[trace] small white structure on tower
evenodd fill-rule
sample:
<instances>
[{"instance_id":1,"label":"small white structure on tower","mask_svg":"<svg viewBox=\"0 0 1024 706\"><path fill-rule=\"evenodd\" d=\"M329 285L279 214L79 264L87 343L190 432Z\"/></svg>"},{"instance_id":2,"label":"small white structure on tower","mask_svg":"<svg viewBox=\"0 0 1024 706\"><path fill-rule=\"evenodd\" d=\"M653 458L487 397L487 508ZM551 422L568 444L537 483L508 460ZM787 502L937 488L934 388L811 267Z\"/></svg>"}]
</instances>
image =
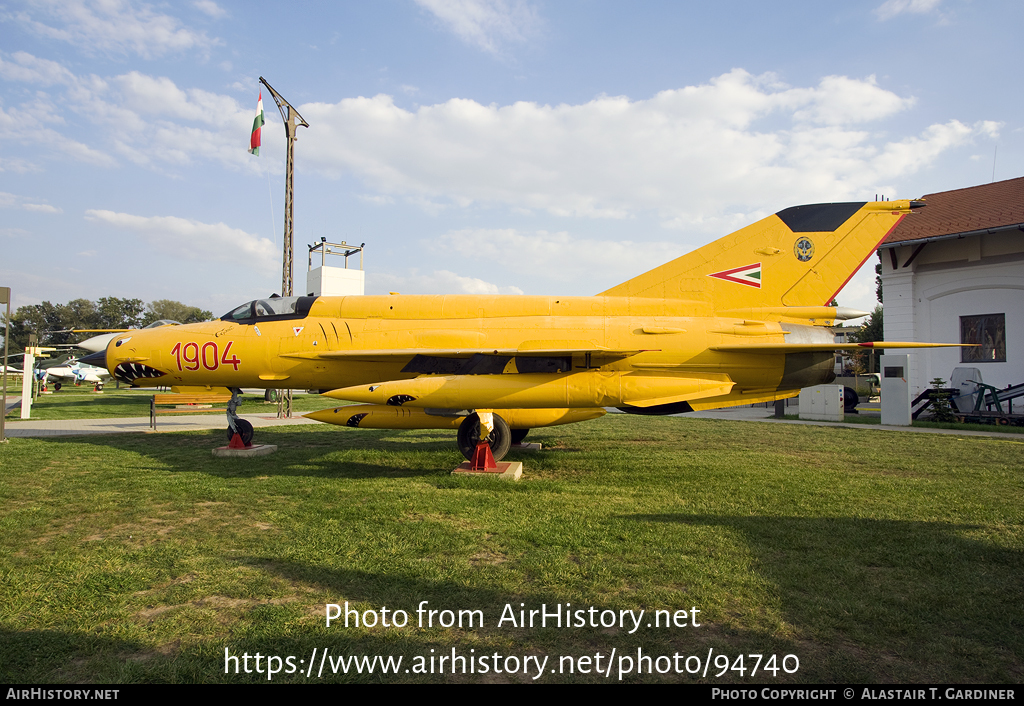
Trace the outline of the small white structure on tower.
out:
<instances>
[{"instance_id":1,"label":"small white structure on tower","mask_svg":"<svg viewBox=\"0 0 1024 706\"><path fill-rule=\"evenodd\" d=\"M331 243L322 238L319 243L309 246L308 268L305 292L311 296L338 296L361 295L365 294L365 274L363 270L363 252L365 243L358 245L350 245L343 241L339 243ZM328 254L344 257L344 267L328 266L325 259ZM356 253L360 255L359 269L349 268L348 258ZM314 252L319 255L319 264L314 267Z\"/></svg>"}]
</instances>

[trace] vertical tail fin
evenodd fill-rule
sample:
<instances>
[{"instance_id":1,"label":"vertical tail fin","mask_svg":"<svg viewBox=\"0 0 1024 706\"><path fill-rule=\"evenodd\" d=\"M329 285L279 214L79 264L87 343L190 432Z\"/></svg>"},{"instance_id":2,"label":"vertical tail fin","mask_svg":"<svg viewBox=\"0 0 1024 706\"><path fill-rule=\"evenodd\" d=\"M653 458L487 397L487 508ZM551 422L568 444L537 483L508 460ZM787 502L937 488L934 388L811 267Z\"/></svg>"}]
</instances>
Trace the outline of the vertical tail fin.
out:
<instances>
[{"instance_id":1,"label":"vertical tail fin","mask_svg":"<svg viewBox=\"0 0 1024 706\"><path fill-rule=\"evenodd\" d=\"M712 303L717 311L752 307L821 306L828 303L870 256L885 237L913 207L924 206L921 201L895 201L816 204L788 208L606 291L601 295L699 300Z\"/></svg>"}]
</instances>

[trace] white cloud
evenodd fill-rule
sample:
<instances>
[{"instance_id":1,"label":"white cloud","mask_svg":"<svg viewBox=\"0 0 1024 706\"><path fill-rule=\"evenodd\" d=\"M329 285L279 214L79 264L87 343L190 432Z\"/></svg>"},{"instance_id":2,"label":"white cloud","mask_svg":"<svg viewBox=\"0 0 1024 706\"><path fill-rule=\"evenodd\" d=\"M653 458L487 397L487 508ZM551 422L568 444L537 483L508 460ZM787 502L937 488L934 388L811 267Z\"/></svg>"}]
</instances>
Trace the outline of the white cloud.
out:
<instances>
[{"instance_id":1,"label":"white cloud","mask_svg":"<svg viewBox=\"0 0 1024 706\"><path fill-rule=\"evenodd\" d=\"M112 166L117 162L107 154L65 136L53 128L43 126L45 122L62 122L59 117L36 109L38 105L24 104L19 107L6 110L0 106L0 140L10 140L18 144L40 144L47 148L80 161L106 167ZM11 169L17 171L19 166L25 166L25 163L15 160Z\"/></svg>"},{"instance_id":2,"label":"white cloud","mask_svg":"<svg viewBox=\"0 0 1024 706\"><path fill-rule=\"evenodd\" d=\"M907 110L914 101L879 87L875 78L824 77L815 87L794 88L736 69L703 85L664 91L647 100L602 96L583 104L550 106L525 101L499 107L460 98L410 111L397 106L389 95L353 98L333 104L313 103L299 107L311 124L302 160L329 174L355 173L382 194L422 201L435 208L483 203L568 216L627 218L651 210L669 224L698 224L717 231L725 214L736 215L738 203L755 212L782 204L862 198L930 163L940 153L990 131L983 123L969 126L953 121L928 127L918 136L889 138L873 124Z\"/></svg>"},{"instance_id":3,"label":"white cloud","mask_svg":"<svg viewBox=\"0 0 1024 706\"><path fill-rule=\"evenodd\" d=\"M787 87L770 75L756 76L737 68L702 85L663 91L646 100L601 96L583 104L544 105L525 101L503 106L457 98L407 111L386 94L298 106L313 126L301 132L300 165L334 177L351 172L364 181L363 200L384 204L399 198L432 214L479 204L502 206L521 213L543 211L560 216L620 219L652 214L667 228L724 233L788 204L863 198L874 193L893 193L893 184L934 162L941 154L978 138L994 136L1000 125L986 121L969 125L952 120L927 126L916 135L886 135L884 121L911 108L915 101L882 88L874 77L825 76L813 87ZM255 104L244 106L232 96L178 86L173 80L134 71L110 78L74 75L21 52L9 63L9 73L42 83L60 81L64 95L51 98L42 93L21 105L0 110L0 139L39 143L75 159L107 166L116 164L113 155L162 172L210 161L245 171L281 170L283 141L268 140L259 159L245 152ZM101 127L102 139L74 140L61 112L68 107L80 115L71 125L87 120ZM272 131L276 115L267 113Z\"/></svg>"},{"instance_id":4,"label":"white cloud","mask_svg":"<svg viewBox=\"0 0 1024 706\"><path fill-rule=\"evenodd\" d=\"M21 228L11 227L0 228L0 236L16 238L19 238L31 235L30 231Z\"/></svg>"},{"instance_id":5,"label":"white cloud","mask_svg":"<svg viewBox=\"0 0 1024 706\"><path fill-rule=\"evenodd\" d=\"M128 54L133 53L148 59L185 51L206 52L221 41L209 37L203 32L186 27L175 17L157 12L152 6L131 0L34 0L31 11L17 13L13 16L39 35L73 44L88 53ZM38 16L45 16L45 21L38 20Z\"/></svg>"},{"instance_id":6,"label":"white cloud","mask_svg":"<svg viewBox=\"0 0 1024 706\"><path fill-rule=\"evenodd\" d=\"M0 172L5 172L22 173L42 171L42 168L34 162L16 157L7 157L0 155Z\"/></svg>"},{"instance_id":7,"label":"white cloud","mask_svg":"<svg viewBox=\"0 0 1024 706\"><path fill-rule=\"evenodd\" d=\"M448 29L463 41L493 54L497 54L504 43L525 41L538 31L540 22L536 9L524 0L414 0L422 7L430 12Z\"/></svg>"},{"instance_id":8,"label":"white cloud","mask_svg":"<svg viewBox=\"0 0 1024 706\"><path fill-rule=\"evenodd\" d=\"M103 223L135 233L149 242L155 249L170 255L190 260L248 264L269 271L280 266L277 249L271 241L221 223L209 224L194 220L171 216L146 217L103 210L87 210L84 215L87 220Z\"/></svg>"},{"instance_id":9,"label":"white cloud","mask_svg":"<svg viewBox=\"0 0 1024 706\"><path fill-rule=\"evenodd\" d=\"M872 75L863 80L852 79L844 76L828 76L822 79L816 89L806 89L813 93L805 97L800 90L790 91L796 104L804 106L792 113L794 120L827 125L838 125L860 123L884 118L911 107L915 102L913 98L902 98L877 86L876 76Z\"/></svg>"},{"instance_id":10,"label":"white cloud","mask_svg":"<svg viewBox=\"0 0 1024 706\"><path fill-rule=\"evenodd\" d=\"M276 156L284 149L271 140L262 163L246 152L255 103L244 109L234 97L202 90L180 88L169 78L152 76L136 71L106 79L94 75L76 76L59 64L19 51L11 61L0 59L0 77L33 83L42 87L60 84L64 95L52 97L39 90L28 102L5 109L0 106L0 138L23 143L37 143L75 159L103 166L115 166L114 153L135 163L160 170L212 159L239 169L255 171L280 168ZM103 132L98 145L87 144L66 136L52 126L66 123L64 113L69 110L79 114L81 119L99 126ZM6 160L0 163L0 169L29 170L32 165ZM275 123L272 114L267 123Z\"/></svg>"},{"instance_id":11,"label":"white cloud","mask_svg":"<svg viewBox=\"0 0 1024 706\"><path fill-rule=\"evenodd\" d=\"M195 8L215 19L220 19L227 16L228 12L212 0L196 0L192 3Z\"/></svg>"},{"instance_id":12,"label":"white cloud","mask_svg":"<svg viewBox=\"0 0 1024 706\"><path fill-rule=\"evenodd\" d=\"M888 20L905 13L914 14L924 14L937 9L943 0L887 0L873 11L880 21Z\"/></svg>"},{"instance_id":13,"label":"white cloud","mask_svg":"<svg viewBox=\"0 0 1024 706\"><path fill-rule=\"evenodd\" d=\"M380 294L395 291L405 294L511 294L520 295L524 292L516 286L501 287L477 278L462 276L447 270L437 270L429 274L422 274L412 269L407 275L373 272L367 275L370 293Z\"/></svg>"},{"instance_id":14,"label":"white cloud","mask_svg":"<svg viewBox=\"0 0 1024 706\"><path fill-rule=\"evenodd\" d=\"M558 282L579 281L584 282L596 272L620 272L623 280L667 262L686 253L688 248L679 243L661 242L633 242L626 240L606 241L575 237L566 232L539 231L524 233L514 229L465 229L450 232L439 238L436 244L446 251L452 251L466 259L499 263L503 270Z\"/></svg>"},{"instance_id":15,"label":"white cloud","mask_svg":"<svg viewBox=\"0 0 1024 706\"><path fill-rule=\"evenodd\" d=\"M36 203L30 202L29 197L22 196L6 192L0 192L0 208L18 208L23 210L53 214L62 213L62 209L46 204Z\"/></svg>"},{"instance_id":16,"label":"white cloud","mask_svg":"<svg viewBox=\"0 0 1024 706\"><path fill-rule=\"evenodd\" d=\"M62 213L62 209L46 204L25 203L21 207L25 210L46 213L51 213L53 214Z\"/></svg>"},{"instance_id":17,"label":"white cloud","mask_svg":"<svg viewBox=\"0 0 1024 706\"><path fill-rule=\"evenodd\" d=\"M11 55L13 61L6 61L0 55L0 77L8 80L26 82L44 86L49 86L55 84L68 84L74 82L74 76L69 70L56 62L36 57L24 51L19 51Z\"/></svg>"}]
</instances>

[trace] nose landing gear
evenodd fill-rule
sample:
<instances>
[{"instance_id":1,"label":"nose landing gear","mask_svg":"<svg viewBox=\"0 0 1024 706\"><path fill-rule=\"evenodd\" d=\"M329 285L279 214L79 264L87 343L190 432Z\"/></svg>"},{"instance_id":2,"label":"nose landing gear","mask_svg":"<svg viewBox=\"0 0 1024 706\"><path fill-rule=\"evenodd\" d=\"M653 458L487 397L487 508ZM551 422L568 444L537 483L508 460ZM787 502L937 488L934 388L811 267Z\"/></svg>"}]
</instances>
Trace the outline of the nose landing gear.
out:
<instances>
[{"instance_id":1,"label":"nose landing gear","mask_svg":"<svg viewBox=\"0 0 1024 706\"><path fill-rule=\"evenodd\" d=\"M488 446L495 462L501 461L508 452L512 442L512 433L508 425L501 416L491 413L484 412L472 414L466 417L460 425L457 436L459 449L466 459L472 462L480 444ZM487 421L491 421L491 429L487 431Z\"/></svg>"},{"instance_id":2,"label":"nose landing gear","mask_svg":"<svg viewBox=\"0 0 1024 706\"><path fill-rule=\"evenodd\" d=\"M239 417L237 413L237 408L241 401L241 388L230 388L233 396L227 405L227 418L228 422L227 435L230 449L248 449L252 447L254 432L252 424L246 420Z\"/></svg>"}]
</instances>

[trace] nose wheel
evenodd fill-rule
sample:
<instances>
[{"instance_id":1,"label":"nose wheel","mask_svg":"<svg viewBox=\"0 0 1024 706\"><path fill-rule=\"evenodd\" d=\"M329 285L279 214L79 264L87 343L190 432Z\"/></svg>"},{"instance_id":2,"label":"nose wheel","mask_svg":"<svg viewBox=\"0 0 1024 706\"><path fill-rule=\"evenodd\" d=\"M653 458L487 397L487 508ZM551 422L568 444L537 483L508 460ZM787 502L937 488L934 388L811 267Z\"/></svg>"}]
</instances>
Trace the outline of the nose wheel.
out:
<instances>
[{"instance_id":1,"label":"nose wheel","mask_svg":"<svg viewBox=\"0 0 1024 706\"><path fill-rule=\"evenodd\" d=\"M233 440L235 434L237 433L246 447L250 446L254 435L254 429L251 423L244 419L238 418L235 423L236 426L234 430L229 426L227 429L227 437L229 442Z\"/></svg>"},{"instance_id":2,"label":"nose wheel","mask_svg":"<svg viewBox=\"0 0 1024 706\"><path fill-rule=\"evenodd\" d=\"M508 452L512 442L512 433L506 421L497 414L492 414L493 424L493 430L485 438L481 438L480 422L479 415L475 413L466 417L460 425L457 436L459 450L467 460L472 461L478 444L482 441L489 445L493 459L499 462Z\"/></svg>"},{"instance_id":3,"label":"nose wheel","mask_svg":"<svg viewBox=\"0 0 1024 706\"><path fill-rule=\"evenodd\" d=\"M237 443L235 440L236 434L241 442L241 448L250 448L254 433L252 424L246 420L239 417L236 410L241 401L241 394L242 392L240 388L230 388L233 396L227 405L227 418L228 422L227 435L230 447L235 448Z\"/></svg>"}]
</instances>

